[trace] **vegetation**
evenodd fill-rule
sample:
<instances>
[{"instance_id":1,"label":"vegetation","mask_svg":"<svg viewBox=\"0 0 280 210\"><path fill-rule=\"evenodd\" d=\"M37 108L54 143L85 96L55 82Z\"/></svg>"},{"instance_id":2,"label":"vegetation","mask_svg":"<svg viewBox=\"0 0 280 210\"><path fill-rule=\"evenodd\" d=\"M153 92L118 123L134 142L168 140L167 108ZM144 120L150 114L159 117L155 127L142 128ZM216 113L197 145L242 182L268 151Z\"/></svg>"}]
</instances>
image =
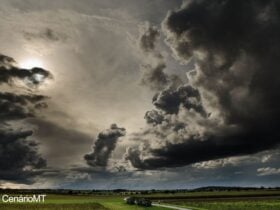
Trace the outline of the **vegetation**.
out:
<instances>
[{"instance_id":1,"label":"vegetation","mask_svg":"<svg viewBox=\"0 0 280 210\"><path fill-rule=\"evenodd\" d=\"M1 204L0 206L0 210L82 210L80 209L87 210L107 210L107 208L106 208L100 204L96 203L89 203L87 204L44 204Z\"/></svg>"},{"instance_id":2,"label":"vegetation","mask_svg":"<svg viewBox=\"0 0 280 210\"><path fill-rule=\"evenodd\" d=\"M6 203L0 203L0 210L82 210L80 209L87 210L143 210L147 208L136 205L129 205L125 203L122 196L116 195L115 196L109 195L105 196L93 195L47 195L45 203L14 204ZM149 210L166 210L165 208L155 207L149 207Z\"/></svg>"},{"instance_id":3,"label":"vegetation","mask_svg":"<svg viewBox=\"0 0 280 210\"><path fill-rule=\"evenodd\" d=\"M176 205L182 207L187 207L193 210L276 210L280 209L280 191L278 188L270 189L229 189L205 188L200 190L174 190L158 191L154 190L146 191L130 191L126 190L104 191L96 191L88 190L84 191L64 190L2 190L1 194L15 194L30 195L35 193L38 194L47 194L47 196L44 203L34 203L30 204L24 203L1 203L0 199L0 210L81 210L138 210L167 210L166 208L158 207L146 207L135 205L129 205L124 200L125 197L132 197L137 199L135 200L144 200L151 199L155 202L159 201L163 204Z\"/></svg>"},{"instance_id":4,"label":"vegetation","mask_svg":"<svg viewBox=\"0 0 280 210\"><path fill-rule=\"evenodd\" d=\"M193 210L279 210L280 208L280 200L245 200L241 201L205 201L207 202L199 201L193 202L183 201L169 202L169 204L173 205L177 205L183 207L188 207Z\"/></svg>"}]
</instances>

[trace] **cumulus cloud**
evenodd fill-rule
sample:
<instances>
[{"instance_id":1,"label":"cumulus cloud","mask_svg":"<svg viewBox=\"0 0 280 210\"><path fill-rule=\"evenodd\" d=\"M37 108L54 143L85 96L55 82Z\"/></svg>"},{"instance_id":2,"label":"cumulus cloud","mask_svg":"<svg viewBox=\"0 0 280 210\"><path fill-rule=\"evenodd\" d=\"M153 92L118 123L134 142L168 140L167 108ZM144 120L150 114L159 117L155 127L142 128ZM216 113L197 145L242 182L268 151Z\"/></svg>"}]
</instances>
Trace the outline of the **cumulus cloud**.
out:
<instances>
[{"instance_id":1,"label":"cumulus cloud","mask_svg":"<svg viewBox=\"0 0 280 210\"><path fill-rule=\"evenodd\" d=\"M93 152L89 154L86 154L84 157L88 165L95 167L95 166L106 167L111 154L115 148L117 143L117 140L121 137L125 135L125 129L123 128L118 127L116 124L112 124L110 128L104 131L99 133L93 147Z\"/></svg>"},{"instance_id":2,"label":"cumulus cloud","mask_svg":"<svg viewBox=\"0 0 280 210\"><path fill-rule=\"evenodd\" d=\"M153 103L158 110L163 111L160 118L146 118L151 122L144 132L139 132L136 136L139 141L145 142L145 146L129 148L126 158L137 168L150 169L165 167L177 167L199 162L234 156L251 154L276 147L279 143L279 92L280 85L279 72L280 17L276 9L280 4L275 1L237 1L233 0L225 1L191 1L180 9L169 13L163 23L163 30L166 37L166 42L173 52L176 59L184 64L195 61L195 72L190 73L188 83L174 91L163 90L154 97ZM184 88L188 87L187 92Z\"/></svg>"},{"instance_id":3,"label":"cumulus cloud","mask_svg":"<svg viewBox=\"0 0 280 210\"><path fill-rule=\"evenodd\" d=\"M201 98L200 94L198 90L193 88L192 86L187 85L185 86L180 86L177 90L167 89L155 95L153 99L153 103L155 107L169 114L178 114L180 105L182 105L188 110L192 109L204 115L205 113L204 109L202 105Z\"/></svg>"},{"instance_id":4,"label":"cumulus cloud","mask_svg":"<svg viewBox=\"0 0 280 210\"><path fill-rule=\"evenodd\" d=\"M142 68L143 72L141 80L141 84L145 86L149 87L153 90L160 90L167 86L169 81L167 76L164 72L164 70L166 66L164 63L160 63L154 66L150 64L146 65L143 65Z\"/></svg>"}]
</instances>

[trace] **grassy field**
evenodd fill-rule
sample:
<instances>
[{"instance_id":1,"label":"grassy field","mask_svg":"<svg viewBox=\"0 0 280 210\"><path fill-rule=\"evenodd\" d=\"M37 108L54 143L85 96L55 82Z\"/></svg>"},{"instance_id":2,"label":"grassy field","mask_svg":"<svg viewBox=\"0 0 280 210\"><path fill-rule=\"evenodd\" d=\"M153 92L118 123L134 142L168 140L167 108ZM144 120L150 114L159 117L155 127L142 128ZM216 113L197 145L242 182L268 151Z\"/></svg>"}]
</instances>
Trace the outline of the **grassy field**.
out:
<instances>
[{"instance_id":1,"label":"grassy field","mask_svg":"<svg viewBox=\"0 0 280 210\"><path fill-rule=\"evenodd\" d=\"M184 201L177 201L169 202L169 204L182 207L187 207L193 210L279 210L280 208L280 200L244 200L242 201L205 201L207 202L201 201L194 202Z\"/></svg>"},{"instance_id":2,"label":"grassy field","mask_svg":"<svg viewBox=\"0 0 280 210\"><path fill-rule=\"evenodd\" d=\"M169 195L170 196L160 194L149 196L155 200L161 200L162 203L166 203L171 205L183 207L187 207L193 210L280 210L280 191L269 191L261 190L259 191L241 191L207 192L192 192L179 194Z\"/></svg>"},{"instance_id":3,"label":"grassy field","mask_svg":"<svg viewBox=\"0 0 280 210\"><path fill-rule=\"evenodd\" d=\"M0 210L143 210L147 208L145 208L134 205L129 205L124 203L123 197L119 196L97 196L91 195L87 196L83 195L48 195L45 200L45 203L35 204L36 203L30 204L10 204L4 203L6 204L0 202ZM163 210L163 208L157 207L149 207L148 210Z\"/></svg>"},{"instance_id":4,"label":"grassy field","mask_svg":"<svg viewBox=\"0 0 280 210\"><path fill-rule=\"evenodd\" d=\"M193 210L280 210L280 191L234 191L232 192L195 192L168 194L161 194L159 193L145 196L151 198L155 201L161 200L161 203L165 203L176 206L187 207ZM146 208L133 205L124 204L123 197L125 196L115 195L54 195L50 194L45 198L45 203L23 204L9 204L0 202L0 210L142 210L146 209L151 210L167 210L166 208L156 207L150 207Z\"/></svg>"},{"instance_id":5,"label":"grassy field","mask_svg":"<svg viewBox=\"0 0 280 210\"><path fill-rule=\"evenodd\" d=\"M166 199L175 198L201 198L214 198L219 197L217 198L226 197L230 197L228 198L235 197L269 197L276 196L280 197L280 191L278 190L247 190L245 191L214 191L196 192L176 193L175 194L169 193L158 193L150 195L144 195L144 197L149 197L147 198L155 199L159 198L163 199L168 198Z\"/></svg>"}]
</instances>

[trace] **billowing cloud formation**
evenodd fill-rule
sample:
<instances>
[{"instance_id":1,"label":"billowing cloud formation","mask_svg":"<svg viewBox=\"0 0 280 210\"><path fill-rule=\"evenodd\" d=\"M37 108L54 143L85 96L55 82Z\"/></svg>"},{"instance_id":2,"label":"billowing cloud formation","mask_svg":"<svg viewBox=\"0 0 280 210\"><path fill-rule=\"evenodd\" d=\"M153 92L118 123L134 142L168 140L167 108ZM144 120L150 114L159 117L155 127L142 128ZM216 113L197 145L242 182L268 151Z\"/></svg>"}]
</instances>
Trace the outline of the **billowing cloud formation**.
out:
<instances>
[{"instance_id":1,"label":"billowing cloud formation","mask_svg":"<svg viewBox=\"0 0 280 210\"><path fill-rule=\"evenodd\" d=\"M166 67L166 63L163 56L156 48L156 44L160 37L160 32L158 28L154 26L147 25L143 26L139 42L140 48L143 52L146 62L147 63L141 66L142 73L141 84L148 87L152 90L158 91L170 86L175 86L181 84L181 80L175 75L169 75L163 71Z\"/></svg>"},{"instance_id":2,"label":"billowing cloud formation","mask_svg":"<svg viewBox=\"0 0 280 210\"><path fill-rule=\"evenodd\" d=\"M187 109L192 109L196 111L196 112L203 113L204 115L204 110L202 106L200 94L198 90L193 88L192 86L186 85L187 86L182 86L175 90L169 89L167 89L155 95L153 99L153 103L155 107L166 112L166 113L171 114L178 113L179 111L179 106L182 105Z\"/></svg>"},{"instance_id":3,"label":"billowing cloud formation","mask_svg":"<svg viewBox=\"0 0 280 210\"><path fill-rule=\"evenodd\" d=\"M25 131L21 130L11 129L11 123L27 118L36 116L36 111L47 106L45 99L48 97L41 95L37 95L28 89L40 85L44 79L51 77L51 74L47 71L41 68L23 69L15 66L16 61L12 58L4 55L0 55L0 85L7 85L5 92L0 92L0 173L0 180L7 180L22 183L28 183L32 182L32 178L39 173L37 169L39 169L46 166L46 160L44 160L38 152L38 143L31 139L32 131L28 130ZM22 82L26 85L19 88L16 84L17 81ZM24 90L25 94L16 93ZM31 82L33 86L29 86ZM38 77L43 77L39 79Z\"/></svg>"},{"instance_id":4,"label":"billowing cloud formation","mask_svg":"<svg viewBox=\"0 0 280 210\"><path fill-rule=\"evenodd\" d=\"M115 149L117 141L119 138L125 135L125 129L123 128L119 128L116 124L112 124L110 128L106 130L99 133L93 147L93 152L84 156L85 160L86 160L88 165L93 166L99 166L103 167L107 166L108 161L113 150Z\"/></svg>"},{"instance_id":5,"label":"billowing cloud formation","mask_svg":"<svg viewBox=\"0 0 280 210\"><path fill-rule=\"evenodd\" d=\"M163 24L163 29L166 35L166 41L174 53L175 57L182 63L195 62L196 69L189 74L189 82L175 91L169 91L165 90L156 95L153 103L160 111L161 117L149 118L150 124L144 132L136 134L134 139L144 142L140 147L130 148L125 156L135 168L150 169L165 167L173 167L182 166L198 162L233 156L250 154L273 148L279 144L279 129L280 103L279 99L280 77L279 73L280 59L280 16L278 10L280 6L278 1L263 1L255 0L243 1L239 0L215 1L204 1L191 1L179 10L169 13ZM180 88L189 87L182 98L180 95Z\"/></svg>"},{"instance_id":6,"label":"billowing cloud formation","mask_svg":"<svg viewBox=\"0 0 280 210\"><path fill-rule=\"evenodd\" d=\"M15 79L18 79L20 81L24 81L24 84L30 88L30 83L37 86L43 83L45 79L52 77L49 71L40 68L26 69L22 69L16 66L15 67L16 62L13 58L0 54L0 84L8 84L12 88L11 92L0 92L0 111L1 121L13 120L22 119L34 116L36 110L43 108L48 106L44 101L48 97L41 95L37 95L33 93L23 94L16 94L17 90L17 86L15 84ZM20 89L27 89L24 86ZM31 86L31 88L34 87L36 86Z\"/></svg>"},{"instance_id":7,"label":"billowing cloud formation","mask_svg":"<svg viewBox=\"0 0 280 210\"><path fill-rule=\"evenodd\" d=\"M48 105L43 101L48 97L41 95L23 95L21 94L17 95L12 93L4 92L0 92L0 116L2 121L5 120L10 120L23 119L27 117L34 117L35 115L36 110L46 107Z\"/></svg>"},{"instance_id":8,"label":"billowing cloud formation","mask_svg":"<svg viewBox=\"0 0 280 210\"><path fill-rule=\"evenodd\" d=\"M28 139L32 134L32 131L9 131L1 129L0 132L0 149L1 153L0 158L0 179L5 180L21 182L29 182L29 178L33 178L31 177L37 174L36 170L46 166L46 161L38 154L37 147L38 146L36 142Z\"/></svg>"},{"instance_id":9,"label":"billowing cloud formation","mask_svg":"<svg viewBox=\"0 0 280 210\"><path fill-rule=\"evenodd\" d=\"M154 66L151 64L141 66L143 71L141 83L146 86L150 87L153 90L157 90L162 89L166 86L168 85L168 77L164 72L164 70L166 67L164 63L160 63Z\"/></svg>"},{"instance_id":10,"label":"billowing cloud formation","mask_svg":"<svg viewBox=\"0 0 280 210\"><path fill-rule=\"evenodd\" d=\"M6 83L11 85L13 83L15 79L25 80L29 83L33 85L38 85L48 78L52 78L50 72L41 68L35 67L31 69L23 69L15 66L14 64L15 62L13 58L4 55L0 55L0 84L2 83Z\"/></svg>"}]
</instances>

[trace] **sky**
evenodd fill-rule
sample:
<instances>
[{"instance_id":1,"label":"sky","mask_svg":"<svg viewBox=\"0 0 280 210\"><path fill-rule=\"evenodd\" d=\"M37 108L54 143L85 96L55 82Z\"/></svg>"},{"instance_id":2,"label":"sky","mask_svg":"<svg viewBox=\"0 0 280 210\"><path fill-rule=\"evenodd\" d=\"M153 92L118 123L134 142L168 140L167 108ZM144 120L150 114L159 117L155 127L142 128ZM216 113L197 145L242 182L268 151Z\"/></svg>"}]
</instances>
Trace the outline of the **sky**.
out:
<instances>
[{"instance_id":1,"label":"sky","mask_svg":"<svg viewBox=\"0 0 280 210\"><path fill-rule=\"evenodd\" d=\"M211 0L172 0L79 0L0 0L0 188L60 188L83 189L172 189L219 185L226 186L279 186L280 175L279 150L280 137L279 132L280 108L280 3L275 0Z\"/></svg>"}]
</instances>

